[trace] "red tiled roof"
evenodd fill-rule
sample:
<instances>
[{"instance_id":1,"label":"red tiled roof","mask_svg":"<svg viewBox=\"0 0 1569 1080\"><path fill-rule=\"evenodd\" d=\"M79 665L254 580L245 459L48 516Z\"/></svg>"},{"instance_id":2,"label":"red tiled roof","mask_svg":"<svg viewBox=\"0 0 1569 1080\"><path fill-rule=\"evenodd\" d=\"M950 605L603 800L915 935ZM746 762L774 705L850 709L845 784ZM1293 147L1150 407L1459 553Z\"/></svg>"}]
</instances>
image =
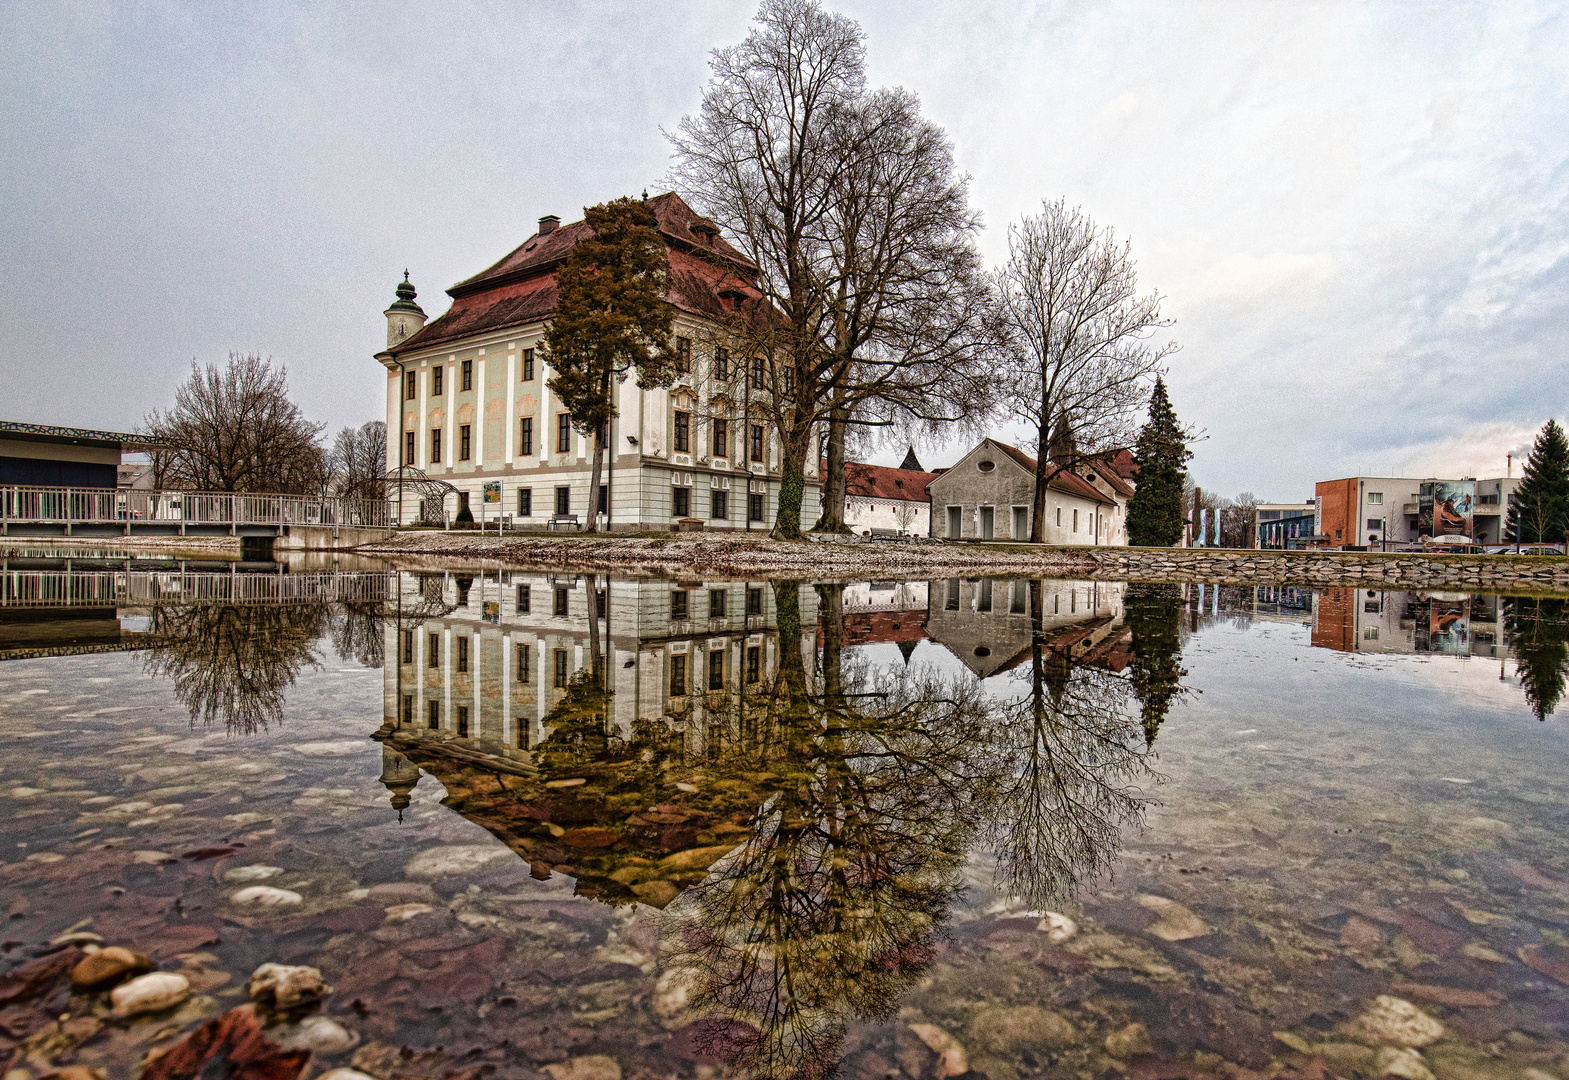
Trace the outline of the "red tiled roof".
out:
<instances>
[{"instance_id":1,"label":"red tiled roof","mask_svg":"<svg viewBox=\"0 0 1569 1080\"><path fill-rule=\"evenodd\" d=\"M1109 466L1106 459L1094 459L1086 463L1093 470L1095 475L1107 483L1112 490L1126 498L1131 498L1135 490L1119 475Z\"/></svg>"},{"instance_id":2,"label":"red tiled roof","mask_svg":"<svg viewBox=\"0 0 1569 1080\"><path fill-rule=\"evenodd\" d=\"M1082 478L1068 471L1061 471L1051 478L1047 486L1052 488L1106 505L1115 505L1114 501ZM1007 454L1033 475L1038 461L1016 447L991 438L990 442Z\"/></svg>"},{"instance_id":3,"label":"red tiled roof","mask_svg":"<svg viewBox=\"0 0 1569 1080\"><path fill-rule=\"evenodd\" d=\"M449 310L388 351L397 354L453 341L482 332L542 321L553 313L557 300L554 274L576 243L592 232L586 222L578 221L535 236L490 267L447 290L454 302ZM647 200L669 249L669 300L675 307L693 314L713 317L734 306L737 299L757 299L761 295L753 285L756 266L715 233L710 241L703 226L714 227L671 192Z\"/></svg>"},{"instance_id":4,"label":"red tiled roof","mask_svg":"<svg viewBox=\"0 0 1569 1080\"><path fill-rule=\"evenodd\" d=\"M1125 480L1134 480L1138 473L1139 469L1132 453L1127 449L1121 449L1105 460L1107 468Z\"/></svg>"},{"instance_id":5,"label":"red tiled roof","mask_svg":"<svg viewBox=\"0 0 1569 1080\"><path fill-rule=\"evenodd\" d=\"M921 502L930 502L927 486L938 474L858 463L846 463L846 492L850 496ZM826 461L822 472L826 475Z\"/></svg>"}]
</instances>

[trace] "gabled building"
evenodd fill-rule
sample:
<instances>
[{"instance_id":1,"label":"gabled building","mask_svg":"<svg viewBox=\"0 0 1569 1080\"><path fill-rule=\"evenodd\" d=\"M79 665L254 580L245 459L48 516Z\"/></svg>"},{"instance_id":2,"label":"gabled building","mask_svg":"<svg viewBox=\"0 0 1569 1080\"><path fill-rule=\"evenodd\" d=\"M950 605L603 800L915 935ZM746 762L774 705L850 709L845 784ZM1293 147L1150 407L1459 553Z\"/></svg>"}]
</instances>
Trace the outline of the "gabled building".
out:
<instances>
[{"instance_id":1,"label":"gabled building","mask_svg":"<svg viewBox=\"0 0 1569 1080\"><path fill-rule=\"evenodd\" d=\"M1016 447L988 438L929 482L934 536L952 539L1010 540L1025 541L1030 537L1036 460ZM1043 542L1066 545L1127 545L1125 492L1132 493L1126 482L1110 470L1084 466L1085 476L1065 469L1048 481Z\"/></svg>"},{"instance_id":2,"label":"gabled building","mask_svg":"<svg viewBox=\"0 0 1569 1080\"><path fill-rule=\"evenodd\" d=\"M610 425L606 466L598 493L590 491L590 441L571 428L570 418L550 393L541 344L557 300L555 276L576 243L591 233L585 221L562 226L554 215L540 219L538 232L493 265L449 289L450 310L428 322L409 281L398 284L396 301L387 310L387 348L376 356L386 368L388 459L452 485L477 518L509 515L514 528L543 528L552 519L583 521L597 513L602 529L666 530L683 521L729 530L768 530L775 520L781 465L781 442L757 405L751 361L726 351L718 321L738 305L759 299L756 266L722 238L715 223L697 214L673 192L647 199L667 248L675 343L685 367L670 388L644 390L630 377L614 391L619 414ZM810 461L801 517L809 523L819 515L816 477ZM415 497L404 499L400 520L412 524L421 514ZM487 484L499 493L499 505L482 503Z\"/></svg>"},{"instance_id":3,"label":"gabled building","mask_svg":"<svg viewBox=\"0 0 1569 1080\"><path fill-rule=\"evenodd\" d=\"M902 467L894 468L858 463L846 463L846 497L844 522L854 533L865 535L890 535L927 536L931 535L930 500L927 485L938 475L920 470L918 461L912 469L908 464L913 458L913 450Z\"/></svg>"}]
</instances>

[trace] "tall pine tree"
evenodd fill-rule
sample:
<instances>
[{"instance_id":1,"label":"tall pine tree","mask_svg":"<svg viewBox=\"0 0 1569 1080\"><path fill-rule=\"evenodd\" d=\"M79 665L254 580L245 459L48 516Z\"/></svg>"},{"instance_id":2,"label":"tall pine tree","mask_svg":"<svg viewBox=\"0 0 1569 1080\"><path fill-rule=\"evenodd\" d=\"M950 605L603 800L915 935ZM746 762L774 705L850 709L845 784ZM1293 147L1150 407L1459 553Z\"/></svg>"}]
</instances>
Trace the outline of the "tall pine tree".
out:
<instances>
[{"instance_id":1,"label":"tall pine tree","mask_svg":"<svg viewBox=\"0 0 1569 1080\"><path fill-rule=\"evenodd\" d=\"M1541 721L1552 713L1564 695L1569 677L1569 606L1563 599L1521 598L1506 599L1505 624L1516 660L1518 675L1533 712Z\"/></svg>"},{"instance_id":2,"label":"tall pine tree","mask_svg":"<svg viewBox=\"0 0 1569 1080\"><path fill-rule=\"evenodd\" d=\"M1569 528L1569 443L1562 428L1550 418L1538 435L1523 470L1522 481L1516 490L1509 508L1507 540L1528 543L1556 543L1564 541Z\"/></svg>"},{"instance_id":3,"label":"tall pine tree","mask_svg":"<svg viewBox=\"0 0 1569 1080\"><path fill-rule=\"evenodd\" d=\"M1178 542L1182 533L1183 492L1186 478L1185 465L1192 455L1187 447L1185 434L1170 403L1162 378L1157 377L1150 401L1147 423L1141 429L1133 456L1139 468L1135 493L1129 503L1127 527L1130 544L1143 546L1172 546Z\"/></svg>"},{"instance_id":4,"label":"tall pine tree","mask_svg":"<svg viewBox=\"0 0 1569 1080\"><path fill-rule=\"evenodd\" d=\"M583 530L595 532L603 454L610 420L617 415L611 383L634 371L641 387L668 386L674 377L675 354L670 342L674 309L668 302L668 255L653 212L642 200L624 197L585 209L585 219L593 234L576 242L556 278L558 300L546 337L546 358L555 372L547 385L570 414L573 428L594 440L588 510Z\"/></svg>"}]
</instances>

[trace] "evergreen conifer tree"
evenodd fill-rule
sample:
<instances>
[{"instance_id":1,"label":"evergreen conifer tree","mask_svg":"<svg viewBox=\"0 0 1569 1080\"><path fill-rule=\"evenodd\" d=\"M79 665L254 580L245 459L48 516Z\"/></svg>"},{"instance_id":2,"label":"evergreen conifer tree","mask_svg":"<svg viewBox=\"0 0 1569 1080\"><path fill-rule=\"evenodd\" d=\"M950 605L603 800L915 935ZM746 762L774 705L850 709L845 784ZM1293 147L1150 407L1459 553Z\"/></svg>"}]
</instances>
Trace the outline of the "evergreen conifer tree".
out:
<instances>
[{"instance_id":1,"label":"evergreen conifer tree","mask_svg":"<svg viewBox=\"0 0 1569 1080\"><path fill-rule=\"evenodd\" d=\"M1562 428L1550 418L1537 436L1524 468L1521 482L1509 507L1506 538L1511 542L1556 543L1564 541L1569 527L1569 443Z\"/></svg>"},{"instance_id":2,"label":"evergreen conifer tree","mask_svg":"<svg viewBox=\"0 0 1569 1080\"><path fill-rule=\"evenodd\" d=\"M1534 714L1542 721L1553 712L1564 695L1569 677L1569 607L1563 599L1529 598L1507 599L1505 622L1516 660L1518 676Z\"/></svg>"},{"instance_id":3,"label":"evergreen conifer tree","mask_svg":"<svg viewBox=\"0 0 1569 1080\"><path fill-rule=\"evenodd\" d=\"M547 386L569 413L573 428L593 439L592 471L584 531L595 531L604 444L610 421L617 414L610 383L632 371L642 387L668 386L674 377L675 354L670 342L674 309L668 302L668 254L653 211L643 201L624 197L585 209L585 219L593 234L576 242L556 278L558 300L546 337L546 357L555 372Z\"/></svg>"},{"instance_id":4,"label":"evergreen conifer tree","mask_svg":"<svg viewBox=\"0 0 1569 1080\"><path fill-rule=\"evenodd\" d=\"M1141 719L1147 746L1152 744L1172 703L1182 691L1180 679L1188 673L1180 664L1182 595L1178 586L1166 584L1135 584L1127 585L1124 609L1131 634L1133 658L1128 671L1129 679L1140 704Z\"/></svg>"},{"instance_id":5,"label":"evergreen conifer tree","mask_svg":"<svg viewBox=\"0 0 1569 1080\"><path fill-rule=\"evenodd\" d=\"M1162 378L1157 377L1150 401L1148 419L1140 434L1133 454L1139 468L1135 493L1129 503L1127 527L1130 544L1144 546L1173 546L1181 537L1186 462L1191 458L1184 432L1171 405Z\"/></svg>"}]
</instances>

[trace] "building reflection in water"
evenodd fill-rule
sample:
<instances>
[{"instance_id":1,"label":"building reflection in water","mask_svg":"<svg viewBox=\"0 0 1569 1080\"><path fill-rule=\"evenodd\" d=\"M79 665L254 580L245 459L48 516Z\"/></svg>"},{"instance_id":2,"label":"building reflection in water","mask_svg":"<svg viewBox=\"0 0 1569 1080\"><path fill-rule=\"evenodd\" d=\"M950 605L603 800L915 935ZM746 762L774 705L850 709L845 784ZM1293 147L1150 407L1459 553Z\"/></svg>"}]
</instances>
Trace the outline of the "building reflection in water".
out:
<instances>
[{"instance_id":1,"label":"building reflection in water","mask_svg":"<svg viewBox=\"0 0 1569 1080\"><path fill-rule=\"evenodd\" d=\"M663 908L669 959L709 1018L697 1030L701 1051L762 1076L822 1075L833 1067L848 1019L878 1017L925 970L971 854L990 855L1001 883L1026 908L1059 901L1114 860L1123 828L1142 816L1152 735L1178 691L1181 597L1162 587L1012 580L812 586L798 583L629 581L513 572L405 581L399 603L425 611L388 623L385 714L383 779L400 811L424 769L445 786L444 804L484 827L528 861L536 877L566 873L582 896ZM970 670L911 662L909 647L924 636L952 650ZM870 664L857 645L898 644L906 663Z\"/></svg>"}]
</instances>

